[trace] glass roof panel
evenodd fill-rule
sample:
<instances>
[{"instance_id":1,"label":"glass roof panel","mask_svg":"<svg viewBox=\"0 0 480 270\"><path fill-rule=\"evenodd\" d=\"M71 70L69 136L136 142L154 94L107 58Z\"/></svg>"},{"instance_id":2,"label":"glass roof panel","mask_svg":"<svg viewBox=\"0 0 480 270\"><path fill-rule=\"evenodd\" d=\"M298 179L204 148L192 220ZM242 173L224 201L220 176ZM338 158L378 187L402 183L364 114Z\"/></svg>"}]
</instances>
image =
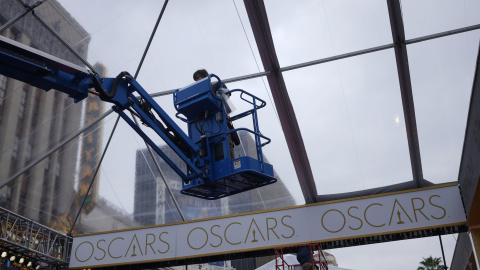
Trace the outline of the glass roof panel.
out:
<instances>
[{"instance_id":1,"label":"glass roof panel","mask_svg":"<svg viewBox=\"0 0 480 270\"><path fill-rule=\"evenodd\" d=\"M272 164L277 177L278 182L270 186L259 188L266 209L270 209L295 205L303 205L305 201L301 190L280 122L273 101L270 88L266 78L257 78L249 80L226 84L230 90L237 89L242 89L252 94L265 101L267 105L258 111L259 128L262 134L271 139L271 143L264 146L262 150L264 157L271 166ZM234 115L252 108L249 104L239 98L239 94L233 93L230 99L237 110L231 114ZM246 127L252 130L252 117L245 117L234 122L235 128ZM273 188L276 190L275 195L267 191ZM287 188L288 192L285 191L283 185Z\"/></svg>"},{"instance_id":2,"label":"glass roof panel","mask_svg":"<svg viewBox=\"0 0 480 270\"><path fill-rule=\"evenodd\" d=\"M480 10L480 0L465 0L461 1L451 0L438 1L432 0L425 1L403 0L401 2L405 31L406 40L410 39L433 34L465 27L477 24L480 24L480 18L478 15L478 10Z\"/></svg>"},{"instance_id":3,"label":"glass roof panel","mask_svg":"<svg viewBox=\"0 0 480 270\"><path fill-rule=\"evenodd\" d=\"M138 77L141 84L146 85L150 80L153 87L144 87L150 94L176 88L191 82L193 71L202 68L226 78L258 72L262 65L256 63L253 55L258 58L258 53L252 36L244 6L235 2L215 1L204 2L176 1L168 3ZM139 64L163 5L163 1L144 1L137 3L129 1L109 1L105 2L91 1L74 2L70 1L59 1L63 8L53 2L42 5L39 10L45 9L42 18L46 21L55 21L50 17L72 16L75 21L68 22L72 25L62 27L79 29L83 33L77 37L70 37L66 30L59 34L75 48L82 46L88 53L88 63L100 63L105 66L109 77L113 77L122 71L127 71L134 75L138 68ZM253 44L249 45L248 37Z\"/></svg>"},{"instance_id":4,"label":"glass roof panel","mask_svg":"<svg viewBox=\"0 0 480 270\"><path fill-rule=\"evenodd\" d=\"M290 1L266 0L265 4L276 52L281 66L283 67L351 52L387 44L392 42L387 6L385 1L374 1L362 2L345 0L341 1Z\"/></svg>"},{"instance_id":5,"label":"glass roof panel","mask_svg":"<svg viewBox=\"0 0 480 270\"><path fill-rule=\"evenodd\" d=\"M138 3L130 1L120 0L122 1L84 1L80 2L74 1L47 1L38 8L39 17L57 31L59 35L78 51L84 51L85 58L90 64L101 63L107 67L107 76L115 76L122 71L127 70L134 74L150 36L163 3L159 1L143 1ZM72 33L80 33L75 35Z\"/></svg>"},{"instance_id":6,"label":"glass roof panel","mask_svg":"<svg viewBox=\"0 0 480 270\"><path fill-rule=\"evenodd\" d=\"M239 1L174 1L169 3L153 41L138 80L149 93L159 92L182 87L193 83L193 74L196 70L204 68L211 73L215 74L224 79L255 73L263 70L260 60L243 3Z\"/></svg>"},{"instance_id":7,"label":"glass roof panel","mask_svg":"<svg viewBox=\"0 0 480 270\"><path fill-rule=\"evenodd\" d=\"M436 183L457 181L465 133L466 123L472 89L476 58L478 51L478 41L480 37L480 31L465 33L414 44L408 46L409 57L413 94L415 106L417 124L424 179Z\"/></svg>"},{"instance_id":8,"label":"glass roof panel","mask_svg":"<svg viewBox=\"0 0 480 270\"><path fill-rule=\"evenodd\" d=\"M319 194L340 193L410 181L412 177L394 54L393 49L316 66L285 72L284 75L306 146ZM68 231L79 208L79 192L85 192L117 117L110 113L101 124L94 124L79 136L80 130L97 121L109 104L99 105L96 99L75 104L63 94L38 90L0 75L0 184L14 174L21 174L7 187L0 189L0 206L61 231ZM212 202L179 195L180 180L159 160L160 166L171 186L181 211L176 208L142 140L121 119L95 181L95 195L88 198L73 234L96 232L181 221L180 211L189 220L302 204L304 200L266 80L257 79L227 84L231 88L242 88L267 101L267 107L259 112L260 130L273 141L264 148L265 159L274 166L279 183ZM184 1L169 3L139 75L138 80L150 94L181 87L191 83L193 70L204 68L224 79L255 73L264 70L242 1ZM105 76L112 77L125 70L135 73L163 4L163 1L93 0L75 1L49 0L0 34L77 64L83 64L41 24L36 15L47 24L91 64L102 63ZM424 178L435 183L453 181L457 177L480 30L408 46ZM359 3L355 1L265 1L280 65L286 66L392 43L386 1ZM480 0L452 1L419 1L403 0L402 7L407 39L454 29L480 23L476 11L480 9ZM342 261L354 262L354 253L365 258L374 253L391 264L393 258L377 253L379 249L398 256L398 250L406 250L392 242L370 250L351 248L337 250L347 254ZM0 25L20 14L24 9L19 1L0 1ZM156 99L173 119L174 112L171 94ZM454 241L446 241L447 261L453 252ZM231 97L238 111L245 105L237 98ZM429 237L421 246L431 248L435 243ZM237 155L251 154L243 144ZM243 119L234 126L248 126L247 120ZM420 240L409 240L418 248ZM187 125L176 120L185 132ZM100 144L97 149L87 148L93 144ZM246 146L252 137L244 136ZM141 188L154 192L142 193Z\"/></svg>"},{"instance_id":9,"label":"glass roof panel","mask_svg":"<svg viewBox=\"0 0 480 270\"><path fill-rule=\"evenodd\" d=\"M300 127L319 194L341 193L384 186L412 180L412 176L402 106L393 49L287 72L283 73Z\"/></svg>"}]
</instances>

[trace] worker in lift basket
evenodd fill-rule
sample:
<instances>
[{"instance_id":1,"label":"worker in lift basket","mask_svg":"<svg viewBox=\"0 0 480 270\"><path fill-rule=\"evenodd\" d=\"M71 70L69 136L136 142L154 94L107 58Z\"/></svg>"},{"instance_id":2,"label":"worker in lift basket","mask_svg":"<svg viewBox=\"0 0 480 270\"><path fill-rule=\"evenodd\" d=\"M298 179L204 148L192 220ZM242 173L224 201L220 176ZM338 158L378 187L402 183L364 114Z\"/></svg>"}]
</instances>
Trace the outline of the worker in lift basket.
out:
<instances>
[{"instance_id":1,"label":"worker in lift basket","mask_svg":"<svg viewBox=\"0 0 480 270\"><path fill-rule=\"evenodd\" d=\"M311 269L317 270L319 269L317 265L313 265L313 268L312 265L312 255L311 251L309 247L304 246L299 249L297 253L297 259L301 266L302 266L302 270L313 270Z\"/></svg>"},{"instance_id":2,"label":"worker in lift basket","mask_svg":"<svg viewBox=\"0 0 480 270\"><path fill-rule=\"evenodd\" d=\"M235 110L233 104L229 101L227 96L225 94L228 90L225 84L220 85L220 82L212 83L212 90L216 95L222 99L222 103L225 109L227 115L227 119L226 119L228 130L234 129L233 124L229 117L229 113ZM240 140L238 134L235 132L228 134L229 142L230 159L232 160L235 158L234 153L234 146L240 144ZM192 78L196 81L198 81L209 76L209 72L204 69L200 69L195 71Z\"/></svg>"}]
</instances>

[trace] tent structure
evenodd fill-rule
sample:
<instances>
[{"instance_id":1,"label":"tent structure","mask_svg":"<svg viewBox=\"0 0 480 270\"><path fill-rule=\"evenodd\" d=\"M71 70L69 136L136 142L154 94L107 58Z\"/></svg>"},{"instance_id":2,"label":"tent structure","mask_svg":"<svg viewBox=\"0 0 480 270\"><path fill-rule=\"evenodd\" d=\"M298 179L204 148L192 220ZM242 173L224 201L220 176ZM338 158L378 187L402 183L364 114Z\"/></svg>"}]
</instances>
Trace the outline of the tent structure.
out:
<instances>
[{"instance_id":1,"label":"tent structure","mask_svg":"<svg viewBox=\"0 0 480 270\"><path fill-rule=\"evenodd\" d=\"M377 243L366 247L395 244L389 241L434 236L420 240L416 257L401 261L412 266L431 254L420 254L425 246L439 245L437 234L461 233L445 240L446 264L453 269L466 269L468 262L476 263L474 246L478 247L478 214L480 159L478 139L479 75L480 4L479 0L452 1L316 1L239 0L225 1L121 1L8 0L0 2L0 35L108 77L114 77L122 71L129 71L172 118L186 131L186 124L175 118L172 91L193 83L192 73L201 67L220 76L230 89L245 89L267 101L267 107L259 113L260 132L273 140L263 150L278 179L276 184L215 201L208 201L181 195L179 179L109 107L94 96L78 103L56 91L44 91L0 75L0 206L3 213L17 217L38 229L74 235L161 225L310 204L316 204L434 186L447 183L458 183L468 222L452 229L433 231L360 241L343 240L326 244L335 248ZM242 146L235 149L236 156L250 155L251 137L242 135ZM4 234L0 248L21 253L21 248ZM44 266L69 261L66 253L65 258L43 257ZM338 257L339 261L356 260L351 253ZM230 99L241 111L239 97ZM368 254L381 254L387 248L380 248ZM147 127L141 127L148 135L152 134ZM163 148L169 156L174 154Z\"/></svg>"}]
</instances>

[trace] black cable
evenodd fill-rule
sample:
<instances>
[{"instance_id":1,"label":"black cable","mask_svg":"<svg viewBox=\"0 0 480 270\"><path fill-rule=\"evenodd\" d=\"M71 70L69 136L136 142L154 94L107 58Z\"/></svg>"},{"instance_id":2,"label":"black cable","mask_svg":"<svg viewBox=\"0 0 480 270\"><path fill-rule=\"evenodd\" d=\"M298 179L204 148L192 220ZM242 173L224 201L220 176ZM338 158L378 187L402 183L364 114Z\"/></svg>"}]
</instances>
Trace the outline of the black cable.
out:
<instances>
[{"instance_id":1,"label":"black cable","mask_svg":"<svg viewBox=\"0 0 480 270\"><path fill-rule=\"evenodd\" d=\"M205 134L205 130L204 127L207 121L205 118L201 124L201 129L203 133L204 134Z\"/></svg>"},{"instance_id":2,"label":"black cable","mask_svg":"<svg viewBox=\"0 0 480 270\"><path fill-rule=\"evenodd\" d=\"M441 235L439 235L439 239L441 248L442 254L443 259L444 267L445 270L447 269L445 257L443 245Z\"/></svg>"},{"instance_id":3,"label":"black cable","mask_svg":"<svg viewBox=\"0 0 480 270\"><path fill-rule=\"evenodd\" d=\"M162 9L157 20L146 47L143 54L140 62L138 66L135 74L133 78L135 79L137 78L144 61L149 49L154 37L160 22L163 16L165 10L169 0L165 0L164 5L163 3ZM161 125L161 123L159 122L151 111L151 107L147 104L143 98L140 98L140 100L141 106L140 106L145 113L150 115L155 121ZM142 123L147 126L145 121L141 119Z\"/></svg>"},{"instance_id":4,"label":"black cable","mask_svg":"<svg viewBox=\"0 0 480 270\"><path fill-rule=\"evenodd\" d=\"M165 11L168 0L165 0L165 1L160 14L158 18L147 45L143 55L136 72L134 78L136 79L142 66L147 53L152 42L153 38L155 34L164 12Z\"/></svg>"},{"instance_id":5,"label":"black cable","mask_svg":"<svg viewBox=\"0 0 480 270\"><path fill-rule=\"evenodd\" d=\"M100 99L103 101L108 101L112 99L115 96L120 80L125 77L131 77L131 76L128 72L124 71L117 75L113 83L110 93L107 92L101 85L101 84L95 75L91 74L90 75L91 78L95 89L99 94Z\"/></svg>"},{"instance_id":6,"label":"black cable","mask_svg":"<svg viewBox=\"0 0 480 270\"><path fill-rule=\"evenodd\" d=\"M207 121L207 119L205 118L203 118L203 121L200 126L202 131L202 134L205 134L205 130L204 127Z\"/></svg>"},{"instance_id":7,"label":"black cable","mask_svg":"<svg viewBox=\"0 0 480 270\"><path fill-rule=\"evenodd\" d=\"M222 129L222 125L218 122L216 122L218 127L219 127L219 128L218 132L204 131L204 133L210 133L212 136L215 135L221 134Z\"/></svg>"},{"instance_id":8,"label":"black cable","mask_svg":"<svg viewBox=\"0 0 480 270\"><path fill-rule=\"evenodd\" d=\"M242 20L235 2L235 0L232 0L238 16L240 22L249 46L253 57L257 67L258 72L260 72L260 70L258 62L253 51L253 49L247 34ZM266 92L269 97L271 104L275 104L274 103L271 96L269 91L267 89L263 76L262 77L262 81L264 85L264 88ZM275 106L273 106L273 107L278 119L279 119L278 113Z\"/></svg>"},{"instance_id":9,"label":"black cable","mask_svg":"<svg viewBox=\"0 0 480 270\"><path fill-rule=\"evenodd\" d=\"M199 120L197 116L197 120L195 122L195 127L200 134L203 135L204 135L203 128L201 130L198 126L198 124Z\"/></svg>"}]
</instances>

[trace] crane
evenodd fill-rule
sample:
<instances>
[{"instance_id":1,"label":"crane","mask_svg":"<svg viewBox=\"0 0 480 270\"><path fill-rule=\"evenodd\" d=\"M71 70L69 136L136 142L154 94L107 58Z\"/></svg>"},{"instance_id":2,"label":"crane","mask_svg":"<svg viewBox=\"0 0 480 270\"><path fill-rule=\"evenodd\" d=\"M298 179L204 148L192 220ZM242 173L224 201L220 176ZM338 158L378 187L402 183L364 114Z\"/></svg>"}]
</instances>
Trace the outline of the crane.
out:
<instances>
[{"instance_id":1,"label":"crane","mask_svg":"<svg viewBox=\"0 0 480 270\"><path fill-rule=\"evenodd\" d=\"M29 84L45 91L53 89L68 94L76 103L84 99L91 93L98 95L103 102L113 103L112 109L130 125L145 141L182 179L182 194L212 200L221 198L277 182L274 175L273 166L265 162L261 148L272 141L260 133L258 122L257 110L266 106L265 101L241 89L235 89L227 92L228 95L239 95L240 99L250 104L251 108L230 117L225 110L224 101L212 91L212 80L216 80L219 85L223 85L221 79L213 74L188 86L174 91L173 102L177 111L176 117L187 123L188 136L142 87L136 79L127 72L122 72L114 78L103 78L93 71L66 61L0 35L0 74ZM233 137L238 131L248 132L254 137L256 157L244 156L230 159L229 137ZM182 169L170 159L150 137L134 122L133 117L138 117L144 125L152 129L180 158L186 165L186 171ZM252 117L253 129L243 128L233 128L229 123L248 116ZM125 111L132 112L130 117Z\"/></svg>"}]
</instances>

